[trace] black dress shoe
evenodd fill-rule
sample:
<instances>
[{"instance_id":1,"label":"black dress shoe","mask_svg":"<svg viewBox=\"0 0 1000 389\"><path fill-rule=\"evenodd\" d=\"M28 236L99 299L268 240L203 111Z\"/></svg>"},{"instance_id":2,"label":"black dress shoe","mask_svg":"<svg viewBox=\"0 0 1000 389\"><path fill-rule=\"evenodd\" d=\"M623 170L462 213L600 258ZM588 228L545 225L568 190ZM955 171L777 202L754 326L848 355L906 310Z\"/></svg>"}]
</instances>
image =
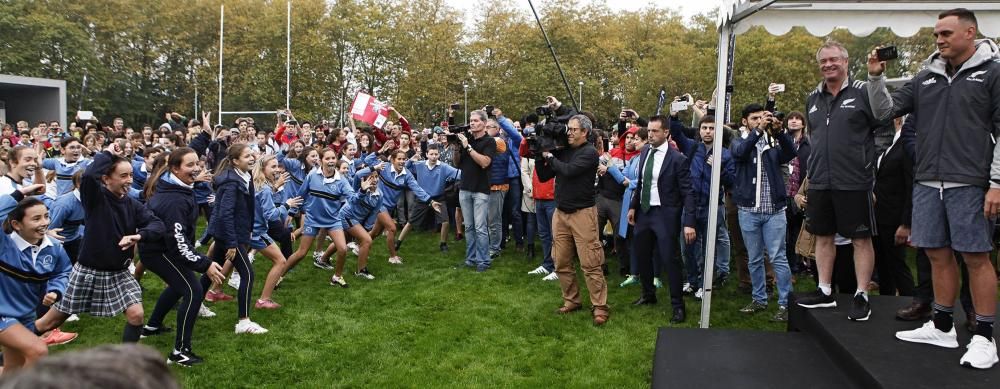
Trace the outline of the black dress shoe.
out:
<instances>
[{"instance_id":1,"label":"black dress shoe","mask_svg":"<svg viewBox=\"0 0 1000 389\"><path fill-rule=\"evenodd\" d=\"M670 321L670 323L676 324L684 322L686 317L686 313L684 308L674 308L673 313L673 315Z\"/></svg>"},{"instance_id":2,"label":"black dress shoe","mask_svg":"<svg viewBox=\"0 0 1000 389\"><path fill-rule=\"evenodd\" d=\"M898 320L909 321L925 321L930 319L932 315L931 307L930 304L917 301L913 301L909 306L897 310L896 317Z\"/></svg>"},{"instance_id":3,"label":"black dress shoe","mask_svg":"<svg viewBox=\"0 0 1000 389\"><path fill-rule=\"evenodd\" d=\"M633 305L637 306L644 305L652 305L657 303L657 299L654 297L641 297L635 301L634 300Z\"/></svg>"}]
</instances>

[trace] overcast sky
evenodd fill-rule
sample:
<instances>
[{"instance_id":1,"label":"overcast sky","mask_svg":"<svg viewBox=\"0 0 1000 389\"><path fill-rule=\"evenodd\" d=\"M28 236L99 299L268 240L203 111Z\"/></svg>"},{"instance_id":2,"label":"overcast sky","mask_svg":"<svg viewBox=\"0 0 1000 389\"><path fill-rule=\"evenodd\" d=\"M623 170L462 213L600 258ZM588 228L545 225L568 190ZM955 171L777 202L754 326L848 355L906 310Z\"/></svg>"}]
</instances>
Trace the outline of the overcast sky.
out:
<instances>
[{"instance_id":1,"label":"overcast sky","mask_svg":"<svg viewBox=\"0 0 1000 389\"><path fill-rule=\"evenodd\" d=\"M699 13L705 13L711 10L718 8L720 0L580 0L584 2L606 3L611 9L620 10L627 10L631 11L638 10L652 3L662 7L667 7L681 10L683 16L687 18ZM479 6L481 2L472 0L445 0L450 4L458 9L465 11ZM516 0L514 3L519 7L530 12L527 0ZM535 5L539 8L539 3Z\"/></svg>"}]
</instances>

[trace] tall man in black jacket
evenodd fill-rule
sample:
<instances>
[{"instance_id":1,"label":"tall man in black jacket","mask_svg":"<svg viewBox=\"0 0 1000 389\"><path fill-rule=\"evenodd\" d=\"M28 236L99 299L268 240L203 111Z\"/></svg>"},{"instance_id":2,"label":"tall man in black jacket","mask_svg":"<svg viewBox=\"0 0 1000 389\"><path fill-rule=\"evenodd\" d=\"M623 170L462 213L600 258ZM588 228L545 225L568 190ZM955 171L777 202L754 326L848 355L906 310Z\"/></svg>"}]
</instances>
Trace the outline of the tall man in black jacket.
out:
<instances>
[{"instance_id":1,"label":"tall man in black jacket","mask_svg":"<svg viewBox=\"0 0 1000 389\"><path fill-rule=\"evenodd\" d=\"M556 177L555 200L557 209L554 213L552 223L552 255L562 291L563 304L556 312L563 315L582 308L576 278L576 273L572 264L574 253L579 257L590 295L594 325L602 325L608 320L607 287L601 266L604 261L603 249L599 239L594 182L599 161L597 150L587 139L593 130L592 122L585 115L575 115L568 121L567 130L569 148L542 153L543 159L537 161L536 168L539 179L545 181Z\"/></svg>"},{"instance_id":2,"label":"tall man in black jacket","mask_svg":"<svg viewBox=\"0 0 1000 389\"><path fill-rule=\"evenodd\" d=\"M954 327L953 308L957 293L958 267L954 257L956 251L961 253L968 269L977 327L959 364L985 370L1000 361L993 335L997 296L997 278L990 260L993 226L1000 210L1000 148L995 144L1000 135L1000 48L989 39L977 40L978 24L975 16L970 10L959 8L941 13L934 30L938 50L925 62L924 67L913 79L890 96L886 89L884 76L885 64L872 52L868 57L869 91L872 111L879 118L897 117L911 112L916 114L915 127L916 156L914 163L913 207L911 240L913 245L925 249L931 263L934 293L933 320L916 330L896 332L896 337L902 340L951 348L959 347Z\"/></svg>"}]
</instances>

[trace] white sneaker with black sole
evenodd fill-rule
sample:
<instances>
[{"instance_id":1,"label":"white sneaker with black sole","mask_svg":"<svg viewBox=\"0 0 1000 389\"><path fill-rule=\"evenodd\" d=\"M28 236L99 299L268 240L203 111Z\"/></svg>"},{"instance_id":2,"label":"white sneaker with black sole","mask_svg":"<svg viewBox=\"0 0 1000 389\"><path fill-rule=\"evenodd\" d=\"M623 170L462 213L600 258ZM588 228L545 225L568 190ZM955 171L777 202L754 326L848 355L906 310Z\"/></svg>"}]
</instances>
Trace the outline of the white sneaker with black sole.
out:
<instances>
[{"instance_id":1,"label":"white sneaker with black sole","mask_svg":"<svg viewBox=\"0 0 1000 389\"><path fill-rule=\"evenodd\" d=\"M357 243L352 241L347 244L347 248L351 250L352 253L356 256L358 255L359 251L359 247Z\"/></svg>"},{"instance_id":2,"label":"white sneaker with black sole","mask_svg":"<svg viewBox=\"0 0 1000 389\"><path fill-rule=\"evenodd\" d=\"M950 348L958 348L957 335L954 325L948 333L937 329L932 320L926 322L919 328L912 330L895 332L896 338L908 342L929 344L941 347Z\"/></svg>"},{"instance_id":3,"label":"white sneaker with black sole","mask_svg":"<svg viewBox=\"0 0 1000 389\"><path fill-rule=\"evenodd\" d=\"M167 360L167 364L177 364L186 367L190 367L194 365L202 363L204 359L194 354L191 350L185 349L180 351L174 351L169 355Z\"/></svg>"},{"instance_id":4,"label":"white sneaker with black sole","mask_svg":"<svg viewBox=\"0 0 1000 389\"><path fill-rule=\"evenodd\" d=\"M959 361L962 366L980 369L988 369L1000 361L998 357L998 353L995 339L988 339L980 335L974 335L967 347L967 351Z\"/></svg>"}]
</instances>

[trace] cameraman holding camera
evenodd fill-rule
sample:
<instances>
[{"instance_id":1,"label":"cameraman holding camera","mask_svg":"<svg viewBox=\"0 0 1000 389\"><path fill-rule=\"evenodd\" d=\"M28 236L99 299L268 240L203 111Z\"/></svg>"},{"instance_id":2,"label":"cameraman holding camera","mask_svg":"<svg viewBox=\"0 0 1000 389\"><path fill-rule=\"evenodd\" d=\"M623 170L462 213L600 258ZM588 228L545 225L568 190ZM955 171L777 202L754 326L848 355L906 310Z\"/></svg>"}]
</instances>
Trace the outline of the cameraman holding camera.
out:
<instances>
[{"instance_id":1,"label":"cameraman holding camera","mask_svg":"<svg viewBox=\"0 0 1000 389\"><path fill-rule=\"evenodd\" d=\"M464 224L467 247L465 265L474 268L480 273L488 269L491 263L489 252L489 238L487 226L490 195L490 164L496 153L496 140L486 134L487 113L481 110L477 110L470 113L468 134L472 136L470 140L463 132L456 135L461 146L457 159L458 167L462 174L459 196L459 201Z\"/></svg>"},{"instance_id":2,"label":"cameraman holding camera","mask_svg":"<svg viewBox=\"0 0 1000 389\"><path fill-rule=\"evenodd\" d=\"M604 261L604 253L600 242L597 221L596 196L594 182L599 162L598 151L588 139L593 132L593 125L590 119L583 115L574 115L569 120L567 126L568 147L544 152L536 163L537 174L540 180L545 181L555 177L557 184L555 188L556 209L552 222L552 234L553 238L552 255L562 291L563 305L557 311L560 315L582 309L572 259L575 252L580 259L581 266L584 271L592 305L593 324L599 326L608 321L607 288L601 266ZM555 99L550 97L550 106Z\"/></svg>"}]
</instances>

